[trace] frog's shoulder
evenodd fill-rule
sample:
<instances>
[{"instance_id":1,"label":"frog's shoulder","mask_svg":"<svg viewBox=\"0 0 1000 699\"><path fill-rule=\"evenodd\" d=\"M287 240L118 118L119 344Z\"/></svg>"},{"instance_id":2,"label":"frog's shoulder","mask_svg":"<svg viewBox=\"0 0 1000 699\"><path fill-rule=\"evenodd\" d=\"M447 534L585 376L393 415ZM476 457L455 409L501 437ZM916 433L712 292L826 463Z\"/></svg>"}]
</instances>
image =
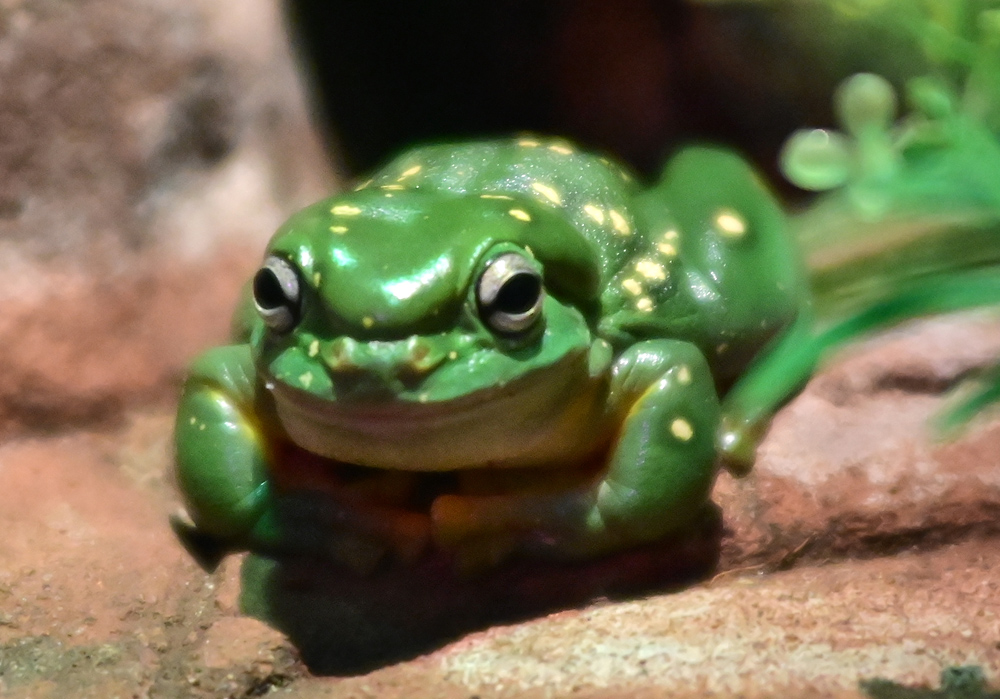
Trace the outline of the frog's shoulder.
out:
<instances>
[{"instance_id":1,"label":"frog's shoulder","mask_svg":"<svg viewBox=\"0 0 1000 699\"><path fill-rule=\"evenodd\" d=\"M556 211L575 227L599 252L604 269L617 269L623 260L634 254L634 239L638 227L632 211L632 201L640 189L633 176L621 165L607 158L581 150L564 140L534 136L456 144L438 144L415 148L394 159L358 189L422 189L462 196L477 195L486 198L530 199L540 207Z\"/></svg>"}]
</instances>

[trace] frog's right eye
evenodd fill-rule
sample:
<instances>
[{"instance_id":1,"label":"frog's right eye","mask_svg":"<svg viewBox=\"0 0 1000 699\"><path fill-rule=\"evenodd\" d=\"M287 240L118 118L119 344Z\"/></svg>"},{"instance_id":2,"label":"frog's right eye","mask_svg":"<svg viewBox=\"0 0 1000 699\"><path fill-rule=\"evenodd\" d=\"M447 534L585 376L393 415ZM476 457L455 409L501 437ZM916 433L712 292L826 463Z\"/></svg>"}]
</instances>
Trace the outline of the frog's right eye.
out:
<instances>
[{"instance_id":1,"label":"frog's right eye","mask_svg":"<svg viewBox=\"0 0 1000 699\"><path fill-rule=\"evenodd\" d=\"M477 286L477 299L480 315L487 326L497 333L507 336L522 336L535 327L541 317L545 294L541 273L526 257L516 253L506 253L493 260L483 272Z\"/></svg>"},{"instance_id":2,"label":"frog's right eye","mask_svg":"<svg viewBox=\"0 0 1000 699\"><path fill-rule=\"evenodd\" d=\"M301 305L301 290L298 274L292 264L280 257L269 256L253 278L252 288L256 310L267 326L276 332L282 333L291 330L299 320Z\"/></svg>"}]
</instances>

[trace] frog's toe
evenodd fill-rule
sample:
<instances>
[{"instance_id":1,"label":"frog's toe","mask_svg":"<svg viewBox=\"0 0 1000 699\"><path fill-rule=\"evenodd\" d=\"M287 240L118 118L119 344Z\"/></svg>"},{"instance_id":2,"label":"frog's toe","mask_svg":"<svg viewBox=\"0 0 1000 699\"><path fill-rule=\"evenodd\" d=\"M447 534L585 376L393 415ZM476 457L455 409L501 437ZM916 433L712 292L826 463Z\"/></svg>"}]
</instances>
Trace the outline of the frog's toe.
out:
<instances>
[{"instance_id":1,"label":"frog's toe","mask_svg":"<svg viewBox=\"0 0 1000 699\"><path fill-rule=\"evenodd\" d=\"M398 508L361 503L326 494L311 492L298 492L284 495L281 501L279 537L289 548L328 557L362 573L368 572L387 556L403 562L412 562L426 550L430 535L430 524L427 516Z\"/></svg>"},{"instance_id":2,"label":"frog's toe","mask_svg":"<svg viewBox=\"0 0 1000 699\"><path fill-rule=\"evenodd\" d=\"M197 528L185 510L171 515L169 521L171 528L183 547L194 559L203 570L210 573L216 570L224 557L233 549L219 538L206 533Z\"/></svg>"},{"instance_id":3,"label":"frog's toe","mask_svg":"<svg viewBox=\"0 0 1000 699\"><path fill-rule=\"evenodd\" d=\"M432 533L435 543L446 549L454 549L464 543L485 537L505 533L516 529L520 523L516 522L510 507L506 506L506 497L485 497L454 495L441 495L434 500L431 510Z\"/></svg>"},{"instance_id":4,"label":"frog's toe","mask_svg":"<svg viewBox=\"0 0 1000 699\"><path fill-rule=\"evenodd\" d=\"M388 547L370 539L347 532L339 532L328 540L326 548L327 554L335 561L344 566L357 575L366 576L373 573L389 552Z\"/></svg>"},{"instance_id":5,"label":"frog's toe","mask_svg":"<svg viewBox=\"0 0 1000 699\"><path fill-rule=\"evenodd\" d=\"M574 508L581 495L576 489L560 493L542 493L511 495L479 496L447 495L439 496L432 505L431 516L435 543L442 548L456 552L458 569L471 571L496 565L516 551L525 551L537 547L538 541L563 540L561 514Z\"/></svg>"},{"instance_id":6,"label":"frog's toe","mask_svg":"<svg viewBox=\"0 0 1000 699\"><path fill-rule=\"evenodd\" d=\"M463 496L444 495L436 498L432 504L431 511L432 532L435 543L446 549L453 549L469 538L474 538L477 528L476 508L471 498Z\"/></svg>"},{"instance_id":7,"label":"frog's toe","mask_svg":"<svg viewBox=\"0 0 1000 699\"><path fill-rule=\"evenodd\" d=\"M506 560L517 551L521 543L518 537L511 533L503 533L493 536L489 536L468 540L456 548L453 552L455 567L462 576L474 576L494 568Z\"/></svg>"}]
</instances>

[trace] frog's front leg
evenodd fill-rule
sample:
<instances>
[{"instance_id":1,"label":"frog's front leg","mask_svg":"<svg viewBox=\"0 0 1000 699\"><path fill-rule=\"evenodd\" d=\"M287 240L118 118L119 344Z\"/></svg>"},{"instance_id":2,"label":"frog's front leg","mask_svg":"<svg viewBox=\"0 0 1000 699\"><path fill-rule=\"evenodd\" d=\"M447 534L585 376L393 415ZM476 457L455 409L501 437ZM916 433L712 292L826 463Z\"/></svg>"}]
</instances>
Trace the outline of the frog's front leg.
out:
<instances>
[{"instance_id":1,"label":"frog's front leg","mask_svg":"<svg viewBox=\"0 0 1000 699\"><path fill-rule=\"evenodd\" d=\"M491 563L515 548L531 553L560 558L588 557L658 539L693 524L706 504L716 471L714 439L719 417L719 402L707 362L695 345L680 341L660 340L638 343L618 358L612 370L608 418L619 421L621 426L609 452L607 464L598 477L568 491L477 497L441 495L431 508L437 542L458 551L460 558L472 564Z\"/></svg>"},{"instance_id":2,"label":"frog's front leg","mask_svg":"<svg viewBox=\"0 0 1000 699\"><path fill-rule=\"evenodd\" d=\"M193 526L175 520L174 529L201 564L211 569L226 552L243 549L266 553L322 555L361 571L370 568L389 549L408 559L420 552L427 537L403 512L398 518L385 506L371 512L348 493L329 487L325 493L293 483L291 487L276 488L273 472L282 440L265 395L259 386L248 345L236 345L209 350L192 365L180 402L175 432L177 477Z\"/></svg>"},{"instance_id":3,"label":"frog's front leg","mask_svg":"<svg viewBox=\"0 0 1000 699\"><path fill-rule=\"evenodd\" d=\"M210 568L220 554L230 549L264 547L274 543L277 536L270 485L267 476L270 457L261 425L256 417L258 404L255 373L248 345L235 345L213 349L201 355L191 367L180 401L175 428L176 477L194 527L187 529L175 522L175 529L198 560Z\"/></svg>"}]
</instances>

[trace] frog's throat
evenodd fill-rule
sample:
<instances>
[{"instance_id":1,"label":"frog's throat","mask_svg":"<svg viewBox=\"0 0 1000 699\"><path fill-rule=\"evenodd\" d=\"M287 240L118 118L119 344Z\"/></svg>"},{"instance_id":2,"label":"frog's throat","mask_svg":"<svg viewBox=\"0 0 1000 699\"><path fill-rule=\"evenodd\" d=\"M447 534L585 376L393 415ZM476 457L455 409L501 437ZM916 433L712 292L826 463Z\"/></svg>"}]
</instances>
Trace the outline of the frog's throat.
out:
<instances>
[{"instance_id":1,"label":"frog's throat","mask_svg":"<svg viewBox=\"0 0 1000 699\"><path fill-rule=\"evenodd\" d=\"M528 373L504 385L487 388L456 399L424 403L396 401L351 403L324 400L277 380L271 389L279 421L292 441L304 449L337 461L378 468L411 471L443 471L482 467L571 466L582 463L608 440L604 417L608 386L606 377L590 377L586 356L573 354L552 365Z\"/></svg>"}]
</instances>

